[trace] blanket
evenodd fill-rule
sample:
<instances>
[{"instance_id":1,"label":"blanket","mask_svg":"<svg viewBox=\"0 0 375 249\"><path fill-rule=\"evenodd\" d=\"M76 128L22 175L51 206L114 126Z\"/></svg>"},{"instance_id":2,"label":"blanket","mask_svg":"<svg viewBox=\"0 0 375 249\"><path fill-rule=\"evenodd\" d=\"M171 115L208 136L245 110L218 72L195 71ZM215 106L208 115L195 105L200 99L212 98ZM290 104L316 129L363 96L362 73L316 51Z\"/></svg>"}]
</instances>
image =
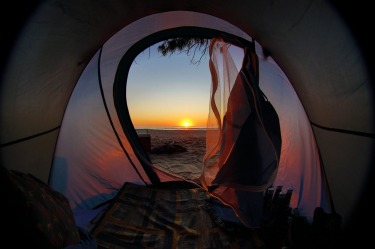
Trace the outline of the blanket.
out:
<instances>
[{"instance_id":1,"label":"blanket","mask_svg":"<svg viewBox=\"0 0 375 249\"><path fill-rule=\"evenodd\" d=\"M98 248L151 248L156 249L187 248L191 249L198 248L256 248L253 244L250 232L242 229L242 234L234 230L230 231L220 224L210 208L210 198L205 190L198 188L181 189L177 188L169 189L138 185L126 182L108 209L103 215L91 232L92 236L96 239Z\"/></svg>"}]
</instances>

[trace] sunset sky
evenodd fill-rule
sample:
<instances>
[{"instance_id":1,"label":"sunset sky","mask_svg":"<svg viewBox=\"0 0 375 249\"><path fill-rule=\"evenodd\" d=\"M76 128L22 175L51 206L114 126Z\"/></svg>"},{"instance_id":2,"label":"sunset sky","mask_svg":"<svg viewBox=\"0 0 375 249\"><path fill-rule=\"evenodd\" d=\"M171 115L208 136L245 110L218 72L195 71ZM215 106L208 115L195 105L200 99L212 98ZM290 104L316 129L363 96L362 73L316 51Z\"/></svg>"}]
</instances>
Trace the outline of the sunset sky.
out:
<instances>
[{"instance_id":1,"label":"sunset sky","mask_svg":"<svg viewBox=\"0 0 375 249\"><path fill-rule=\"evenodd\" d=\"M209 107L209 98L211 83L211 78L208 65L208 55L203 57L200 64L191 64L190 60L193 57L188 57L185 53L163 56L157 52L157 44L139 54L133 63L129 73L127 85L127 101L130 114L133 123L135 127L153 127L186 126L205 127L207 119Z\"/></svg>"},{"instance_id":2,"label":"sunset sky","mask_svg":"<svg viewBox=\"0 0 375 249\"><path fill-rule=\"evenodd\" d=\"M200 64L191 64L192 56L177 52L172 55L163 56L157 52L158 43L138 55L130 69L127 85L127 101L130 114L133 123L136 128L165 127L187 126L198 127L206 127L209 108L209 98L211 86L211 77L208 63L209 59L208 52L202 58ZM232 45L231 50L240 59L236 62L238 69L242 61L243 51L233 46ZM197 59L202 54L198 52L195 58Z\"/></svg>"}]
</instances>

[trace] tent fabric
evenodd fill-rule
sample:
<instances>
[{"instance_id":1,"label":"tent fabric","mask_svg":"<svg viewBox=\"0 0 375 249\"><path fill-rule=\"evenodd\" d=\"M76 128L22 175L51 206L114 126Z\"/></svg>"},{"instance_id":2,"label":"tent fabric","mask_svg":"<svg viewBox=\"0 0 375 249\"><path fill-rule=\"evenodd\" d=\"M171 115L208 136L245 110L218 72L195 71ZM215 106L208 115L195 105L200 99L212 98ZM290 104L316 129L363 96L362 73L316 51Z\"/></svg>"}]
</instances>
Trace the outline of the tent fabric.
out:
<instances>
[{"instance_id":1,"label":"tent fabric","mask_svg":"<svg viewBox=\"0 0 375 249\"><path fill-rule=\"evenodd\" d=\"M275 108L280 119L280 126L282 138L282 142L279 166L276 179L273 184L274 187L281 186L285 189L293 189L293 194L290 202L292 207L298 207L299 212L303 215L314 213L314 207L322 206L328 213L333 210L332 204L330 200L331 196L329 190L325 184L326 178L322 163L320 160L318 147L315 140L313 128L310 124L307 115L304 110L303 106L295 92L291 90L292 86L285 75L270 57L266 57L260 54L260 75L264 75L260 79L260 85L269 100ZM272 71L279 76L277 80L267 72ZM311 215L307 215L308 218L311 222ZM261 63L266 60L269 63Z\"/></svg>"},{"instance_id":2,"label":"tent fabric","mask_svg":"<svg viewBox=\"0 0 375 249\"><path fill-rule=\"evenodd\" d=\"M201 180L204 188L211 194L233 208L244 224L251 227L261 226L263 207L263 192L272 185L276 177L281 147L281 136L278 116L271 103L266 100L264 94L259 88L259 78L258 61L255 50L255 43L246 45L241 70L238 72L233 59L228 51L230 45L221 40L213 38L210 45L210 68L212 79L210 109L207 132L207 141L217 141L216 145L207 143L206 155L203 161L203 167ZM222 71L218 67L218 57L222 57ZM215 134L218 138L211 138Z\"/></svg>"},{"instance_id":3,"label":"tent fabric","mask_svg":"<svg viewBox=\"0 0 375 249\"><path fill-rule=\"evenodd\" d=\"M122 186L124 179L134 182L149 183L149 181L139 164L136 169L141 171L139 175L131 163L137 163L134 153L125 154L120 145L116 137L110 124L110 120L113 116L108 117L103 104L97 70L99 61L99 52L92 60L81 77L72 95L63 121L55 154L51 176L50 185L55 189L69 197L72 208L80 207L92 208L109 199L114 197L118 189ZM123 144L126 151L133 150L128 143ZM93 124L88 130L87 123ZM75 144L75 146L67 146L67 144ZM130 166L123 169L126 164ZM126 135L120 134L120 138ZM100 196L96 196L99 190ZM83 192L82 188L87 190ZM123 138L122 141L127 142ZM99 186L103 186L101 190Z\"/></svg>"},{"instance_id":4,"label":"tent fabric","mask_svg":"<svg viewBox=\"0 0 375 249\"><path fill-rule=\"evenodd\" d=\"M15 169L31 173L46 182L50 182L64 193L69 192L69 199L75 206L103 193L101 199L92 201L87 207L114 195L122 181L126 181L128 175L114 176L99 164L92 166L75 156L86 158L91 155L90 161L98 162L102 151L91 146L104 142L103 148L123 153L120 143L126 148L130 156L118 155L113 163L118 167L129 168L129 177L134 181L141 181L140 175L147 178L137 153L127 141L112 101L112 83L120 60L129 48L137 44L141 46L146 39L151 37L156 42L158 38L151 36L157 32L184 27L201 27L223 31L247 39L254 38L271 57L260 58L268 63L260 63L260 85L267 97L274 106L280 118L283 143L276 185L283 183L285 187L294 186L296 178L303 187L293 194L291 204L309 214L312 206L327 205L326 201L329 197L324 186L329 187L335 210L342 215L344 225L356 224L368 216L362 209L371 211L371 205L363 205L361 197L368 192L373 171L374 127L374 97L371 74L365 59L371 57L362 51L360 45L336 8L327 1L292 0L280 1L235 1L219 4L215 1L120 1L116 0L102 1L83 0L79 2L57 0L53 1L41 1L20 31L9 52L3 67L0 92L1 164L8 169ZM81 113L69 114L67 107L75 88L80 88L82 73L102 47L102 58L100 74L105 100L96 97L107 104L109 115L100 108L98 113L104 117L101 123L90 122L96 120ZM84 134L64 131L68 126L65 118L83 116L75 124L82 128ZM114 57L107 53L106 41L115 41L118 34L122 34L118 43L125 47L112 50ZM55 152L69 151L63 145L77 148L62 160L55 156ZM100 175L108 178L93 181L96 176L90 177L91 168L96 166L101 169ZM72 177L78 162L83 162L82 178ZM87 140L91 125L96 125L103 133L94 133L93 140ZM121 143L104 138L101 134L112 134L107 137L116 138L114 129L119 136ZM158 177L163 181L174 179L158 171ZM66 173L65 180L59 180L56 174L60 171ZM76 144L72 137L77 135L85 137ZM137 175L130 161L141 171ZM298 178L306 174L317 177L308 178ZM67 163L67 169L62 168L64 159ZM363 231L363 227L355 227L355 231ZM322 179L321 175L327 176L327 182ZM274 70L275 74L268 74L269 70Z\"/></svg>"},{"instance_id":5,"label":"tent fabric","mask_svg":"<svg viewBox=\"0 0 375 249\"><path fill-rule=\"evenodd\" d=\"M319 159L317 147L310 124L296 93L292 89L292 87L286 76L276 64L271 57L265 57L259 44L256 44L256 51L259 58L259 80L260 87L270 101L275 107L280 119L282 142L279 166L277 170L277 176L272 185L274 187L279 186L283 186L285 192L288 188L294 190L291 201L291 207L298 209L301 215L306 216L311 223L315 207L321 206L327 212L331 212L333 208L330 200L331 196L325 183L326 179ZM206 146L214 147L220 137L219 133L210 135L210 133L215 133L215 129L208 129ZM215 99L218 103L217 106L221 106L225 108L227 106L218 102L226 97L230 94L224 92L230 87L218 86L222 93L218 95ZM215 190L219 193L217 196L225 196L225 198L232 198L229 196L237 196L228 188L223 188ZM235 209L239 209L240 205L232 205ZM242 204L243 209L242 212L246 213L244 204ZM215 69L221 72L227 67L223 66L223 70ZM298 132L298 136L294 136L295 132ZM235 53L234 49L229 52ZM217 125L216 120L213 125ZM227 196L223 195L227 191ZM230 57L229 53L225 56ZM261 209L260 205L257 209ZM226 109L223 109L224 114ZM261 196L257 198L260 200Z\"/></svg>"},{"instance_id":6,"label":"tent fabric","mask_svg":"<svg viewBox=\"0 0 375 249\"><path fill-rule=\"evenodd\" d=\"M261 192L271 186L276 176L279 161L281 145L281 137L278 116L271 103L266 100L262 91L258 87L258 62L254 47L246 47L241 70L237 72L233 59L228 54L228 45L223 42L212 39L210 47L210 53L223 53L223 80L222 87L218 88L216 79L219 74L218 66L211 66L212 81L211 110L215 113L209 114L209 124L211 116L216 122L216 127L210 125L207 130L207 140L212 140L208 137L213 133L212 130L216 128L219 144L213 145L214 149L207 148L207 154L216 153L219 149L219 157L214 164L204 166L216 167L216 174L212 177L211 168L209 176L214 179L210 181L204 181L206 185L213 187L217 185L223 185L252 191ZM219 112L215 100L217 89L224 89L224 96L219 103L223 102L223 110ZM212 56L210 63L217 64L216 56ZM206 178L204 172L202 180Z\"/></svg>"}]
</instances>

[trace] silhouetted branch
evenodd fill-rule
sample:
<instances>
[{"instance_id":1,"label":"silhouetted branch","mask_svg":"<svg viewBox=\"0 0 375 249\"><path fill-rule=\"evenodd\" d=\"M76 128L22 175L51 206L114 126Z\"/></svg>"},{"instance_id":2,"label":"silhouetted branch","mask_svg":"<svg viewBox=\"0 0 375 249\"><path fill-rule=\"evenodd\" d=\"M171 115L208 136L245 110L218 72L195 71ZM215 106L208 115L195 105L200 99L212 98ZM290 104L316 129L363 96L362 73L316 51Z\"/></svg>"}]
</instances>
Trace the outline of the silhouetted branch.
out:
<instances>
[{"instance_id":1,"label":"silhouetted branch","mask_svg":"<svg viewBox=\"0 0 375 249\"><path fill-rule=\"evenodd\" d=\"M157 48L158 52L165 56L169 54L171 55L177 51L181 53L183 52L187 54L188 56L192 56L191 63L194 64L199 64L201 60L206 53L209 45L209 40L204 38L194 37L177 37L179 38L168 39L163 42ZM196 52L200 51L201 55L198 60L195 60L196 56Z\"/></svg>"}]
</instances>

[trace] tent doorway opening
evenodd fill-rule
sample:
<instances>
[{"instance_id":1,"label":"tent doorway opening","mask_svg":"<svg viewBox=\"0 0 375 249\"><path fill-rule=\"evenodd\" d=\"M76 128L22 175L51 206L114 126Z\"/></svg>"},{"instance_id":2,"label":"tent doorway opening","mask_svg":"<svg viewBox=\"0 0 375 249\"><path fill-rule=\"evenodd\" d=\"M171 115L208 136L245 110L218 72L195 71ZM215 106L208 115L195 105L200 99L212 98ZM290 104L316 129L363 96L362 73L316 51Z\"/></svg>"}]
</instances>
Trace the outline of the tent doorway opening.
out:
<instances>
[{"instance_id":1,"label":"tent doorway opening","mask_svg":"<svg viewBox=\"0 0 375 249\"><path fill-rule=\"evenodd\" d=\"M129 69L126 94L128 110L142 148L149 157L150 162L155 166L170 173L175 174L185 179L200 183L203 161L206 151L206 131L208 123L211 85L211 75L209 65L209 47L211 39L196 37L177 37L161 41L147 48L137 55ZM231 44L230 50L233 55L237 69L240 70L243 58L243 49Z\"/></svg>"},{"instance_id":2,"label":"tent doorway opening","mask_svg":"<svg viewBox=\"0 0 375 249\"><path fill-rule=\"evenodd\" d=\"M148 47L136 56L129 70L126 95L127 102L130 118L138 135L139 141L154 166L188 180L199 181L202 169L202 161L206 150L205 145L211 78L208 63L209 58L208 49L209 39L204 39L206 43L201 45L195 43L163 53L162 49L168 41L173 43L180 38L172 38L157 43ZM190 37L185 40L194 41Z\"/></svg>"}]
</instances>

